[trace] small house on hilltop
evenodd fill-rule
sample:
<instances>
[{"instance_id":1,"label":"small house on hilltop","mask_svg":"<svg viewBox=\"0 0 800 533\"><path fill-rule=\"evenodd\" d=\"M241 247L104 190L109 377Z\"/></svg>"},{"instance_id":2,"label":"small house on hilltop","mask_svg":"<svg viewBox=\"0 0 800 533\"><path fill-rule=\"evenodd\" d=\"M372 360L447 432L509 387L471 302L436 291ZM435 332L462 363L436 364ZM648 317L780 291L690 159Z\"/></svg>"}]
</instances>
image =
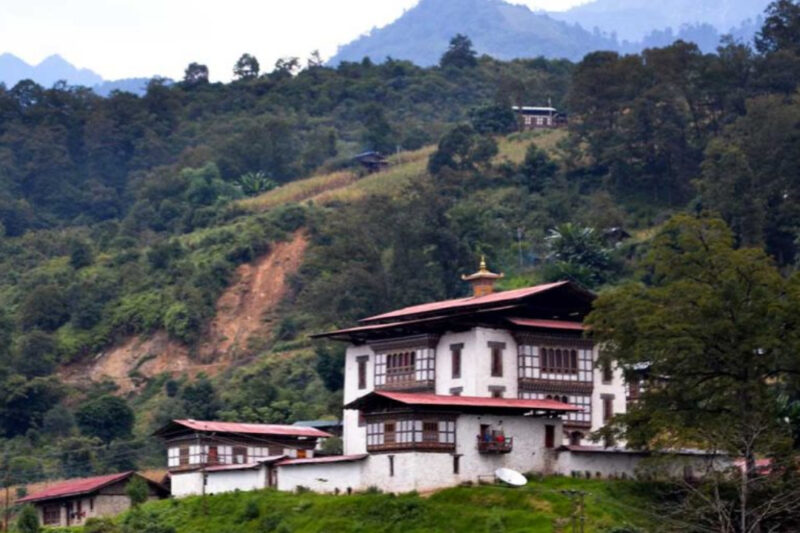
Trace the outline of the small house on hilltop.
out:
<instances>
[{"instance_id":1,"label":"small house on hilltop","mask_svg":"<svg viewBox=\"0 0 800 533\"><path fill-rule=\"evenodd\" d=\"M375 151L369 151L356 155L353 159L362 165L369 173L377 172L386 168L389 164L385 156L379 152Z\"/></svg>"},{"instance_id":2,"label":"small house on hilltop","mask_svg":"<svg viewBox=\"0 0 800 533\"><path fill-rule=\"evenodd\" d=\"M127 484L135 477L140 477L147 482L149 500L167 497L170 493L165 487L134 472L125 472L89 478L69 480L57 483L41 491L17 500L17 504L30 503L36 507L40 521L44 526L57 527L82 526L89 518L112 516L119 514L130 508L131 503L126 491Z\"/></svg>"},{"instance_id":3,"label":"small house on hilltop","mask_svg":"<svg viewBox=\"0 0 800 533\"><path fill-rule=\"evenodd\" d=\"M567 126L567 118L566 114L559 112L556 108L548 106L547 107L527 106L515 106L511 108L519 117L521 128L526 131L538 129L547 129Z\"/></svg>"}]
</instances>

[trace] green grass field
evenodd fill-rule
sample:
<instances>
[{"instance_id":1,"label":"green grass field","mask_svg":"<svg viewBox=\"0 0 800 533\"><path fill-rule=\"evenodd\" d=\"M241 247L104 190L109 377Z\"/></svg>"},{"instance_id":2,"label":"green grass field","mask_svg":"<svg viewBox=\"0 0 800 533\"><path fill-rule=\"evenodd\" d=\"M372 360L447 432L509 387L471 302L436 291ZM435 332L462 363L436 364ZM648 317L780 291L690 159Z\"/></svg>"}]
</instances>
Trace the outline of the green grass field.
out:
<instances>
[{"instance_id":1,"label":"green grass field","mask_svg":"<svg viewBox=\"0 0 800 533\"><path fill-rule=\"evenodd\" d=\"M648 486L632 481L579 480L555 477L531 481L526 487L517 489L498 485L488 485L452 488L427 495L408 494L404 495L379 494L331 495L279 493L273 490L159 501L144 505L139 512L150 514L161 524L175 528L177 533L261 533L273 531L284 533L393 532L412 533L435 532L449 533L478 532L500 533L525 532L571 532L573 518L580 520L572 499L562 491L577 490L585 492L584 532L654 531L654 514L647 510L651 505Z\"/></svg>"}]
</instances>

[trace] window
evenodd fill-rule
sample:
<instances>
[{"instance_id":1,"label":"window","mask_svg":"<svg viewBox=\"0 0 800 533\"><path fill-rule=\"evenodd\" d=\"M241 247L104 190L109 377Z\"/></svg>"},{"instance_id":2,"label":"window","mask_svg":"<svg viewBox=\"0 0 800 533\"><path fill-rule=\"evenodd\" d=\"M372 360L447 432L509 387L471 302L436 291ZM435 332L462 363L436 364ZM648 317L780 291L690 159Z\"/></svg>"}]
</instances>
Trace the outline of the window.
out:
<instances>
[{"instance_id":1,"label":"window","mask_svg":"<svg viewBox=\"0 0 800 533\"><path fill-rule=\"evenodd\" d=\"M454 455L453 458L453 473L455 474L459 474L460 472L460 455Z\"/></svg>"},{"instance_id":2,"label":"window","mask_svg":"<svg viewBox=\"0 0 800 533\"><path fill-rule=\"evenodd\" d=\"M208 446L207 464L219 464L219 455L217 446Z\"/></svg>"},{"instance_id":3,"label":"window","mask_svg":"<svg viewBox=\"0 0 800 533\"><path fill-rule=\"evenodd\" d=\"M452 449L455 445L455 420L420 419L412 415L405 415L393 420L371 422L367 423L367 450L405 449L426 449L430 448L441 449Z\"/></svg>"},{"instance_id":4,"label":"window","mask_svg":"<svg viewBox=\"0 0 800 533\"><path fill-rule=\"evenodd\" d=\"M490 342L489 347L491 351L491 377L503 377L503 351L505 347L505 343Z\"/></svg>"},{"instance_id":5,"label":"window","mask_svg":"<svg viewBox=\"0 0 800 533\"><path fill-rule=\"evenodd\" d=\"M602 370L602 380L604 384L610 384L613 380L613 369L611 363L607 361L604 361L601 366Z\"/></svg>"},{"instance_id":6,"label":"window","mask_svg":"<svg viewBox=\"0 0 800 533\"><path fill-rule=\"evenodd\" d=\"M362 390L367 388L367 366L368 356L362 356L357 358L358 368L358 389Z\"/></svg>"},{"instance_id":7,"label":"window","mask_svg":"<svg viewBox=\"0 0 800 533\"><path fill-rule=\"evenodd\" d=\"M505 387L497 386L490 386L489 391L491 395L491 397L496 398L502 398L504 397Z\"/></svg>"},{"instance_id":8,"label":"window","mask_svg":"<svg viewBox=\"0 0 800 533\"><path fill-rule=\"evenodd\" d=\"M463 344L455 344L451 346L451 358L452 378L457 379L461 377L461 358L462 354Z\"/></svg>"},{"instance_id":9,"label":"window","mask_svg":"<svg viewBox=\"0 0 800 533\"><path fill-rule=\"evenodd\" d=\"M435 378L435 350L430 348L393 353L377 354L375 360L375 388L408 385L415 385L419 382L433 382Z\"/></svg>"},{"instance_id":10,"label":"window","mask_svg":"<svg viewBox=\"0 0 800 533\"><path fill-rule=\"evenodd\" d=\"M94 510L94 498L90 498L89 501L89 510L92 511Z\"/></svg>"},{"instance_id":11,"label":"window","mask_svg":"<svg viewBox=\"0 0 800 533\"><path fill-rule=\"evenodd\" d=\"M44 525L60 525L61 521L61 509L60 505L46 505L43 509L43 521Z\"/></svg>"},{"instance_id":12,"label":"window","mask_svg":"<svg viewBox=\"0 0 800 533\"><path fill-rule=\"evenodd\" d=\"M390 477L394 477L394 458L393 454L388 456L389 466L389 475Z\"/></svg>"},{"instance_id":13,"label":"window","mask_svg":"<svg viewBox=\"0 0 800 533\"><path fill-rule=\"evenodd\" d=\"M613 395L602 395L603 413L603 423L608 422L614 415L613 405L614 397Z\"/></svg>"},{"instance_id":14,"label":"window","mask_svg":"<svg viewBox=\"0 0 800 533\"><path fill-rule=\"evenodd\" d=\"M302 449L298 449L296 452L296 458L300 459L304 459L308 457L307 452L306 450Z\"/></svg>"},{"instance_id":15,"label":"window","mask_svg":"<svg viewBox=\"0 0 800 533\"><path fill-rule=\"evenodd\" d=\"M578 446L580 445L583 438L583 434L580 432L575 431L577 432L572 432L570 435L570 445L574 446Z\"/></svg>"},{"instance_id":16,"label":"window","mask_svg":"<svg viewBox=\"0 0 800 533\"><path fill-rule=\"evenodd\" d=\"M268 451L269 456L275 456L284 455L284 451L283 447L279 446L269 446Z\"/></svg>"},{"instance_id":17,"label":"window","mask_svg":"<svg viewBox=\"0 0 800 533\"><path fill-rule=\"evenodd\" d=\"M232 451L233 457L233 464L246 464L248 459L247 447L238 446L234 446Z\"/></svg>"},{"instance_id":18,"label":"window","mask_svg":"<svg viewBox=\"0 0 800 533\"><path fill-rule=\"evenodd\" d=\"M363 428L366 424L366 419L362 411L358 410L358 426Z\"/></svg>"},{"instance_id":19,"label":"window","mask_svg":"<svg viewBox=\"0 0 800 533\"><path fill-rule=\"evenodd\" d=\"M545 425L545 448L551 449L555 447L555 426L551 425Z\"/></svg>"},{"instance_id":20,"label":"window","mask_svg":"<svg viewBox=\"0 0 800 533\"><path fill-rule=\"evenodd\" d=\"M384 425L384 439L385 443L396 443L396 424L393 422L386 422Z\"/></svg>"},{"instance_id":21,"label":"window","mask_svg":"<svg viewBox=\"0 0 800 533\"><path fill-rule=\"evenodd\" d=\"M189 461L190 451L188 446L179 446L179 466L189 465Z\"/></svg>"},{"instance_id":22,"label":"window","mask_svg":"<svg viewBox=\"0 0 800 533\"><path fill-rule=\"evenodd\" d=\"M536 400L547 399L555 399L583 409L579 411L567 413L565 420L565 425L570 425L570 423L577 425L586 426L591 425L591 417L592 411L591 396L587 394L574 394L569 396L547 395L543 393L524 391L520 391L519 396L520 399L532 399Z\"/></svg>"},{"instance_id":23,"label":"window","mask_svg":"<svg viewBox=\"0 0 800 533\"><path fill-rule=\"evenodd\" d=\"M578 374L579 368L578 351L574 349L541 347L540 349L541 359L541 368L542 372L560 374Z\"/></svg>"}]
</instances>

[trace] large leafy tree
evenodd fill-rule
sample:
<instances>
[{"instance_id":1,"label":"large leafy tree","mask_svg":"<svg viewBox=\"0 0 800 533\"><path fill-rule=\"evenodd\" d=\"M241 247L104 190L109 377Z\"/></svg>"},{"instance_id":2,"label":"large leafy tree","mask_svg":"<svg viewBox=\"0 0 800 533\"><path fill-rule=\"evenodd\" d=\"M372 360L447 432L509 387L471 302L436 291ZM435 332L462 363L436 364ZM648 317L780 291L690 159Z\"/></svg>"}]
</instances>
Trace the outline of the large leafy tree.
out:
<instances>
[{"instance_id":1,"label":"large leafy tree","mask_svg":"<svg viewBox=\"0 0 800 533\"><path fill-rule=\"evenodd\" d=\"M768 485L784 475L793 476L795 470L786 471L785 465L794 465L791 427L785 412L784 388L800 373L800 275L784 279L763 250L751 248L735 249L731 231L720 219L678 216L669 221L655 238L645 264L647 283L631 283L601 294L588 321L596 341L606 348L603 356L628 368L647 366L651 380L641 400L624 415L617 417L611 428L621 434L633 447L664 448L699 446L744 458L744 475L732 478L739 486L737 514L741 531L751 531L770 516L762 502ZM760 475L755 462L762 456L774 460L771 477ZM790 503L769 498L771 512L786 512ZM792 496L796 506L800 493L782 488L773 494Z\"/></svg>"},{"instance_id":2,"label":"large leafy tree","mask_svg":"<svg viewBox=\"0 0 800 533\"><path fill-rule=\"evenodd\" d=\"M135 418L132 410L122 398L106 395L85 403L76 413L77 423L83 433L87 435L97 437L107 443L115 439L130 436Z\"/></svg>"},{"instance_id":3,"label":"large leafy tree","mask_svg":"<svg viewBox=\"0 0 800 533\"><path fill-rule=\"evenodd\" d=\"M258 77L260 69L260 66L258 61L253 55L245 53L237 61L234 66L233 71L235 77L241 80L252 79Z\"/></svg>"},{"instance_id":4,"label":"large leafy tree","mask_svg":"<svg viewBox=\"0 0 800 533\"><path fill-rule=\"evenodd\" d=\"M476 52L473 48L473 44L470 38L465 35L458 34L452 38L448 49L443 55L440 61L441 67L469 68L477 66Z\"/></svg>"}]
</instances>

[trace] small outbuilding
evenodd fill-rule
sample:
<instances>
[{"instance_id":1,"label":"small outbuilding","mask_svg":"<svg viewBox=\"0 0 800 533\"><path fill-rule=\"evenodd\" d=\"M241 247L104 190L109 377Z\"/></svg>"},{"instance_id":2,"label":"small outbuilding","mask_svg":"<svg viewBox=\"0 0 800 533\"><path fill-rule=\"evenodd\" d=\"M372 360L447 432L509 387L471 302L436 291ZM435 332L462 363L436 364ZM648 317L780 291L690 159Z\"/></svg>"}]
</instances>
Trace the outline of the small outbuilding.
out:
<instances>
[{"instance_id":1,"label":"small outbuilding","mask_svg":"<svg viewBox=\"0 0 800 533\"><path fill-rule=\"evenodd\" d=\"M537 106L513 106L512 110L516 113L519 118L521 129L525 130L546 129L564 127L567 125L567 115L550 106L543 107Z\"/></svg>"},{"instance_id":2,"label":"small outbuilding","mask_svg":"<svg viewBox=\"0 0 800 533\"><path fill-rule=\"evenodd\" d=\"M148 499L153 500L167 497L170 493L165 487L134 472L127 472L81 479L74 479L56 483L45 489L17 500L16 504L33 504L39 513L40 522L46 527L59 527L82 526L88 518L114 516L129 509L131 505L130 499L126 492L127 484L135 477L140 477L148 483Z\"/></svg>"},{"instance_id":3,"label":"small outbuilding","mask_svg":"<svg viewBox=\"0 0 800 533\"><path fill-rule=\"evenodd\" d=\"M380 171L389 166L389 163L385 156L379 152L375 151L368 151L356 155L353 159L363 166L367 171L371 173Z\"/></svg>"}]
</instances>

